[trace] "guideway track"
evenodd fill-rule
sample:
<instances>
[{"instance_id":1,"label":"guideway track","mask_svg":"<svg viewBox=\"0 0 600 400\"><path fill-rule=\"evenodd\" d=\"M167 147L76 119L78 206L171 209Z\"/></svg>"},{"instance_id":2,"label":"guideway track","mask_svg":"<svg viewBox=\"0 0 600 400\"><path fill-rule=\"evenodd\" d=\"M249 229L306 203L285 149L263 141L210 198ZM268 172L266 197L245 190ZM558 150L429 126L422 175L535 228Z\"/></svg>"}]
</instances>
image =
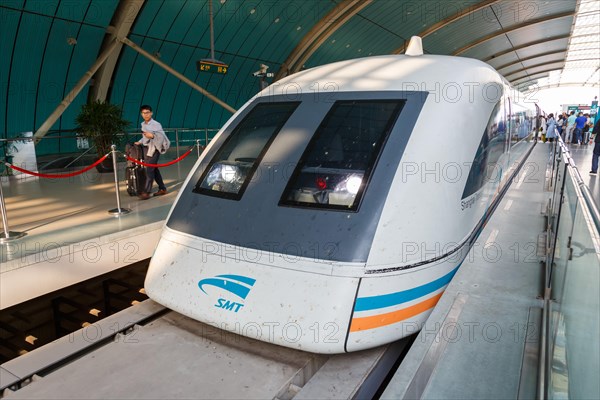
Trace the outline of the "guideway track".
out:
<instances>
[{"instance_id":1,"label":"guideway track","mask_svg":"<svg viewBox=\"0 0 600 400\"><path fill-rule=\"evenodd\" d=\"M374 396L389 373L409 345L410 340L404 340L374 349L341 355L320 355L287 348L247 338L191 319L169 310L149 299L126 310L108 317L32 352L3 364L0 370L2 395L12 398L95 398L109 399L134 398L261 398L291 399L314 398L370 398Z\"/></svg>"}]
</instances>

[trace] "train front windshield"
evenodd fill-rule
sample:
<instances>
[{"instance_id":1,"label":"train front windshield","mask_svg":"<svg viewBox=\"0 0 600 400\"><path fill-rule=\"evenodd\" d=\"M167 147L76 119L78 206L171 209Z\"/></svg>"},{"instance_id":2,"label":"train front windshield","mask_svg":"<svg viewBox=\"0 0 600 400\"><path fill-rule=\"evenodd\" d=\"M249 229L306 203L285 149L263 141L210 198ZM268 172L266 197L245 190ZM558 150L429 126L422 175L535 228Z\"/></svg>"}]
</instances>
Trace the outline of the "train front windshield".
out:
<instances>
[{"instance_id":1,"label":"train front windshield","mask_svg":"<svg viewBox=\"0 0 600 400\"><path fill-rule=\"evenodd\" d=\"M361 101L336 101L315 134L299 162L280 201L280 205L317 207L322 208L339 208L347 210L356 210L369 179L378 156L402 108L403 101L397 100L376 101L371 99Z\"/></svg>"},{"instance_id":2,"label":"train front windshield","mask_svg":"<svg viewBox=\"0 0 600 400\"><path fill-rule=\"evenodd\" d=\"M262 157L281 128L299 104L299 102L287 102L285 103L265 103L259 104L243 119L217 153L195 187L194 192L220 197L240 199Z\"/></svg>"}]
</instances>

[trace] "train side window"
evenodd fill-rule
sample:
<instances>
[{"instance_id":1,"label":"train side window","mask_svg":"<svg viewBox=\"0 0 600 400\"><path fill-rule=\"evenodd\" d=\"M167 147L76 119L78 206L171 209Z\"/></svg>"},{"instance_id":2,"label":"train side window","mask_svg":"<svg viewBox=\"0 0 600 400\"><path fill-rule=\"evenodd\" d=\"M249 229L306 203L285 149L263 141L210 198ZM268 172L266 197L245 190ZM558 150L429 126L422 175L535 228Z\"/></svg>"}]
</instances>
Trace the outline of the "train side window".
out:
<instances>
[{"instance_id":1,"label":"train side window","mask_svg":"<svg viewBox=\"0 0 600 400\"><path fill-rule=\"evenodd\" d=\"M368 183L377 160L406 100L356 100L356 101L336 101L312 138L293 173L280 201L279 205L310 207L356 211Z\"/></svg>"},{"instance_id":2,"label":"train side window","mask_svg":"<svg viewBox=\"0 0 600 400\"><path fill-rule=\"evenodd\" d=\"M505 146L507 132L505 111L504 106L504 102L502 99L495 107L491 115L479 145L474 159L472 163L468 178L462 195L462 199L469 197L481 189L488 182L498 182L499 178L497 175L500 170L498 163L505 150Z\"/></svg>"},{"instance_id":3,"label":"train side window","mask_svg":"<svg viewBox=\"0 0 600 400\"><path fill-rule=\"evenodd\" d=\"M260 103L253 108L236 127L217 152L198 181L193 192L236 200L241 198L261 160L279 131L300 103L296 102L282 102L280 103Z\"/></svg>"}]
</instances>

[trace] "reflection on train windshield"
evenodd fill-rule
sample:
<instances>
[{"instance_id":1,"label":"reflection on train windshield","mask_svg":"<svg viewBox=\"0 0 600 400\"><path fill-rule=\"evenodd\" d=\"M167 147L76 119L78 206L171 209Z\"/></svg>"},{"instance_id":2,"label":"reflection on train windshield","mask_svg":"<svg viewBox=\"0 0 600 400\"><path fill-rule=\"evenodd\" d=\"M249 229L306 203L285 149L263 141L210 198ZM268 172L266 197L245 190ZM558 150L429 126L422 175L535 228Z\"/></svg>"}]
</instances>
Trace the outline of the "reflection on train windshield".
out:
<instances>
[{"instance_id":1,"label":"reflection on train windshield","mask_svg":"<svg viewBox=\"0 0 600 400\"><path fill-rule=\"evenodd\" d=\"M195 187L194 192L238 200L240 199L253 174L272 141L299 104L299 102L288 102L284 103L262 103L253 108L239 125L234 130L212 160Z\"/></svg>"},{"instance_id":2,"label":"reflection on train windshield","mask_svg":"<svg viewBox=\"0 0 600 400\"><path fill-rule=\"evenodd\" d=\"M293 174L280 201L280 205L303 206L356 211L378 157L393 126L405 102L404 100L363 100L359 101L336 101L309 144Z\"/></svg>"}]
</instances>

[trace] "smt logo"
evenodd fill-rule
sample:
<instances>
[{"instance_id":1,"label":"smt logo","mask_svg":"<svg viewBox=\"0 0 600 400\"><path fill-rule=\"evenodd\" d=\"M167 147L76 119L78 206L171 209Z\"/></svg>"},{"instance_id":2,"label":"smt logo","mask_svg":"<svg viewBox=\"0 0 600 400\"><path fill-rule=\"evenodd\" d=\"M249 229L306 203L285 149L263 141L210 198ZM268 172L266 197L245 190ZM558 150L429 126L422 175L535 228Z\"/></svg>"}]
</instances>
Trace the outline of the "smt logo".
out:
<instances>
[{"instance_id":1,"label":"smt logo","mask_svg":"<svg viewBox=\"0 0 600 400\"><path fill-rule=\"evenodd\" d=\"M198 285L201 291L208 295L208 293L204 290L203 286L209 285L210 286L214 286L225 290L237 296L243 300L246 298L250 291L256 280L245 276L235 275L218 275L213 278L207 278L199 281ZM214 306L220 308L230 311L238 312L244 305L241 303L236 302L223 298L219 298Z\"/></svg>"}]
</instances>

